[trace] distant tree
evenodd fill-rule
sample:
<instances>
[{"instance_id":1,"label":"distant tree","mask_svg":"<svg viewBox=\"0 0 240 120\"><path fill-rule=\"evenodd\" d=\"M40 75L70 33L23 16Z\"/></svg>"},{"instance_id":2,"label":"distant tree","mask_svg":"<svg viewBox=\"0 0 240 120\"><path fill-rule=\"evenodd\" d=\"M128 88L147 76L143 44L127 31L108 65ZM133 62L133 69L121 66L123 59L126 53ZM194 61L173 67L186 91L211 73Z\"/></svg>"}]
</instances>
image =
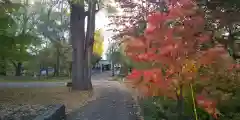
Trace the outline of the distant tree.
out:
<instances>
[{"instance_id":1,"label":"distant tree","mask_svg":"<svg viewBox=\"0 0 240 120\"><path fill-rule=\"evenodd\" d=\"M11 45L14 41L14 33L10 32L10 29L16 26L16 24L14 20L13 19L10 14L14 11L14 9L18 10L20 6L19 4L14 4L7 0L4 0L0 2L0 14L1 12L0 21L0 49L1 47L0 54L0 75L6 75L7 73L7 60L10 56L10 54L12 51L12 45Z\"/></svg>"},{"instance_id":2,"label":"distant tree","mask_svg":"<svg viewBox=\"0 0 240 120\"><path fill-rule=\"evenodd\" d=\"M36 19L39 19L37 29L40 34L46 39L50 41L52 45L55 49L51 49L55 51L56 57L54 65L55 72L54 73L55 76L59 76L61 59L63 57L64 49L63 44L68 44L69 38L68 32L70 23L69 14L67 11L68 6L67 2L68 1L60 0L62 1L54 2L56 1L50 2L49 1L48 5L44 4L40 4L39 11L38 9L39 15ZM56 6L59 10L54 9ZM64 8L63 6L64 4Z\"/></svg>"},{"instance_id":3,"label":"distant tree","mask_svg":"<svg viewBox=\"0 0 240 120\"><path fill-rule=\"evenodd\" d=\"M40 42L37 36L33 30L34 22L33 24L33 19L34 13L30 13L27 8L29 8L28 3L23 3L22 5L9 3L9 1L4 1L0 4L2 5L1 10L2 13L3 11L3 18L1 22L3 25L0 26L4 28L5 30L1 33L1 37L3 37L3 39L1 39L1 42L4 47L1 47L1 57L4 64L7 62L5 61L10 61L13 65L15 69L15 74L16 76L20 76L23 68L22 63L28 59L31 55L29 51L28 51L31 46L39 44ZM5 71L3 68L3 73L5 76ZM6 20L4 24L4 20L4 19Z\"/></svg>"}]
</instances>

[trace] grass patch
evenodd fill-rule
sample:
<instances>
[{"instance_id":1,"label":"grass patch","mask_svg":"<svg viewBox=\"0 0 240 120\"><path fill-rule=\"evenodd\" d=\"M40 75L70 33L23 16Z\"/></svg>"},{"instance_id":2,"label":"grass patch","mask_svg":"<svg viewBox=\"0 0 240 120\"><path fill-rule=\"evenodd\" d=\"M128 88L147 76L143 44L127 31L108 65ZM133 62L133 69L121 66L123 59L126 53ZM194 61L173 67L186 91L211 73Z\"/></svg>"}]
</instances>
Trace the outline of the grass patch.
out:
<instances>
[{"instance_id":1,"label":"grass patch","mask_svg":"<svg viewBox=\"0 0 240 120\"><path fill-rule=\"evenodd\" d=\"M65 80L51 79L46 79L34 80L36 79L28 80L29 79L23 80L8 80L0 79L0 83L3 82L1 83L12 82L66 82L71 80L67 79Z\"/></svg>"},{"instance_id":2,"label":"grass patch","mask_svg":"<svg viewBox=\"0 0 240 120\"><path fill-rule=\"evenodd\" d=\"M78 108L86 103L88 99L92 94L92 92L90 91L75 91L69 92L67 88L65 87L53 87L49 88L8 88L0 89L0 104L40 104L44 105L55 104L64 104L66 107L67 112L71 112L73 110Z\"/></svg>"}]
</instances>

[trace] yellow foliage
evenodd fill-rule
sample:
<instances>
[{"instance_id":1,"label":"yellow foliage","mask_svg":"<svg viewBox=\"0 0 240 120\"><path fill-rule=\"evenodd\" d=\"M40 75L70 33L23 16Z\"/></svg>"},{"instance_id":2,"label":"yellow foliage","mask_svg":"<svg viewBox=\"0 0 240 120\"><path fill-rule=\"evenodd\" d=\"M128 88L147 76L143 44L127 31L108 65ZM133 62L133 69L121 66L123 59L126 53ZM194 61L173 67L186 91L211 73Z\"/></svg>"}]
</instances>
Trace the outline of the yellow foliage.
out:
<instances>
[{"instance_id":1,"label":"yellow foliage","mask_svg":"<svg viewBox=\"0 0 240 120\"><path fill-rule=\"evenodd\" d=\"M183 73L192 72L197 72L198 70L196 63L196 61L192 60L188 60L188 58L185 62L184 66L182 67L182 71Z\"/></svg>"},{"instance_id":2,"label":"yellow foliage","mask_svg":"<svg viewBox=\"0 0 240 120\"><path fill-rule=\"evenodd\" d=\"M102 30L100 29L98 30L96 30L94 36L94 42L93 49L93 53L97 55L102 56L104 50L103 46L104 48L104 37L102 35Z\"/></svg>"}]
</instances>

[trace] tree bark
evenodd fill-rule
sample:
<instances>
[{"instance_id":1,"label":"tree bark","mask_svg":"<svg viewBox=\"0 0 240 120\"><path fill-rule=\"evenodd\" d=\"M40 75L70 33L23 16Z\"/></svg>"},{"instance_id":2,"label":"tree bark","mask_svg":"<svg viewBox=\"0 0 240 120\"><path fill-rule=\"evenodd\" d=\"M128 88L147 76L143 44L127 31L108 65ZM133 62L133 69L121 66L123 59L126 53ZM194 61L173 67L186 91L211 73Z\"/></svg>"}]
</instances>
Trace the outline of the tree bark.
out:
<instances>
[{"instance_id":1,"label":"tree bark","mask_svg":"<svg viewBox=\"0 0 240 120\"><path fill-rule=\"evenodd\" d=\"M38 72L39 76L38 74L38 80L40 80L41 76L41 74L42 64L40 62L39 67L39 74Z\"/></svg>"},{"instance_id":2,"label":"tree bark","mask_svg":"<svg viewBox=\"0 0 240 120\"><path fill-rule=\"evenodd\" d=\"M45 70L46 68L46 79L48 79L49 71L48 70L48 66L46 66Z\"/></svg>"},{"instance_id":3,"label":"tree bark","mask_svg":"<svg viewBox=\"0 0 240 120\"><path fill-rule=\"evenodd\" d=\"M71 80L72 76L71 78L72 74L72 62L70 62L69 67L69 77Z\"/></svg>"},{"instance_id":4,"label":"tree bark","mask_svg":"<svg viewBox=\"0 0 240 120\"><path fill-rule=\"evenodd\" d=\"M120 72L121 73L119 74L124 76L128 75L128 68L126 64L121 64Z\"/></svg>"},{"instance_id":5,"label":"tree bark","mask_svg":"<svg viewBox=\"0 0 240 120\"><path fill-rule=\"evenodd\" d=\"M19 61L15 67L15 72L16 70L15 75L16 76L21 76L22 74L22 63L20 62Z\"/></svg>"},{"instance_id":6,"label":"tree bark","mask_svg":"<svg viewBox=\"0 0 240 120\"><path fill-rule=\"evenodd\" d=\"M76 3L70 3L71 8L70 25L71 39L73 51L72 55L73 59L72 66L72 89L75 90L87 90L91 89L88 84L84 79L84 48L85 32L84 28L85 22L85 15L84 4Z\"/></svg>"},{"instance_id":7,"label":"tree bark","mask_svg":"<svg viewBox=\"0 0 240 120\"><path fill-rule=\"evenodd\" d=\"M4 76L8 75L6 73L6 61L5 57L1 57L1 61L0 64L1 62L0 66L1 64L0 71L0 75Z\"/></svg>"},{"instance_id":8,"label":"tree bark","mask_svg":"<svg viewBox=\"0 0 240 120\"><path fill-rule=\"evenodd\" d=\"M183 93L183 88L181 85L179 90L180 90L179 96L178 94L177 97L178 95L177 104L178 118L178 120L183 120L184 114L184 100L183 95L182 91Z\"/></svg>"},{"instance_id":9,"label":"tree bark","mask_svg":"<svg viewBox=\"0 0 240 120\"><path fill-rule=\"evenodd\" d=\"M115 76L115 69L114 65L115 65L112 61L111 64L112 76Z\"/></svg>"},{"instance_id":10,"label":"tree bark","mask_svg":"<svg viewBox=\"0 0 240 120\"><path fill-rule=\"evenodd\" d=\"M55 71L56 73L55 74L58 78L59 74L60 62L60 49L58 45L57 44L56 51L57 55L56 62L56 67Z\"/></svg>"},{"instance_id":11,"label":"tree bark","mask_svg":"<svg viewBox=\"0 0 240 120\"><path fill-rule=\"evenodd\" d=\"M89 5L88 12L89 13L88 16L87 31L86 35L85 48L85 67L84 67L85 69L84 78L88 83L89 87L92 87L91 78L91 71L92 69L91 60L93 49L94 36L95 26L95 16L96 2L92 0L90 0L88 4Z\"/></svg>"},{"instance_id":12,"label":"tree bark","mask_svg":"<svg viewBox=\"0 0 240 120\"><path fill-rule=\"evenodd\" d=\"M93 54L93 48L94 42L95 28L95 20L96 8L96 4L97 4L95 0L93 0L94 3L93 4L92 11L93 9L92 13L93 11L92 16L92 31L90 40L90 44L88 58L89 56L89 62L91 63ZM91 81L92 67L92 63L91 65L90 63L90 68L91 68L89 72L88 79L90 79Z\"/></svg>"},{"instance_id":13,"label":"tree bark","mask_svg":"<svg viewBox=\"0 0 240 120\"><path fill-rule=\"evenodd\" d=\"M228 48L229 46L231 50L232 50L230 54L231 57L232 55L232 57L236 62L237 57L236 59L236 52L234 48L234 40L233 29L232 25L229 25L228 28L229 35L228 38L227 43L228 41Z\"/></svg>"},{"instance_id":14,"label":"tree bark","mask_svg":"<svg viewBox=\"0 0 240 120\"><path fill-rule=\"evenodd\" d=\"M53 77L57 76L56 75L56 71L57 67L56 66L58 65L54 64L53 69L54 67L54 72L52 76Z\"/></svg>"}]
</instances>

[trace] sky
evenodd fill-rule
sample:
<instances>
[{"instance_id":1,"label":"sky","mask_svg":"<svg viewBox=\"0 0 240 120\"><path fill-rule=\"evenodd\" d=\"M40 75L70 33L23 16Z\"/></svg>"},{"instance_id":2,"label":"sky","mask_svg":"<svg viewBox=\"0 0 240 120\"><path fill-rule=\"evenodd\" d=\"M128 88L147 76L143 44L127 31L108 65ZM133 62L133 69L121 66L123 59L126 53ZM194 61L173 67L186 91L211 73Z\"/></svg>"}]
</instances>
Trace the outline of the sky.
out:
<instances>
[{"instance_id":1,"label":"sky","mask_svg":"<svg viewBox=\"0 0 240 120\"><path fill-rule=\"evenodd\" d=\"M107 26L110 22L107 16L107 11L103 9L104 10L100 10L96 15L96 19L95 23L96 25L96 29L101 29L99 28L103 29L104 43L104 52L102 57L105 61L106 59L106 53L108 46L109 42L107 41L112 38L111 37L113 34L113 32L109 31L107 31L108 27Z\"/></svg>"}]
</instances>

